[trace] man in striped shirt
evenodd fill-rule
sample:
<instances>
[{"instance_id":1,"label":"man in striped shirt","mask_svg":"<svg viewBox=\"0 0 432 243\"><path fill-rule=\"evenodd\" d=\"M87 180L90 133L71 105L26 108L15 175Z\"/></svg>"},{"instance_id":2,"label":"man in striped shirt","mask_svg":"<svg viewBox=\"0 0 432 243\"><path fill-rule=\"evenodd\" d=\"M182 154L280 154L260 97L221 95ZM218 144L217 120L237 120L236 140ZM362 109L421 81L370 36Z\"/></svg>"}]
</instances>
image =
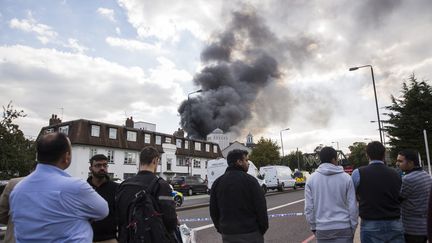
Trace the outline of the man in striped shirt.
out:
<instances>
[{"instance_id":1,"label":"man in striped shirt","mask_svg":"<svg viewBox=\"0 0 432 243\"><path fill-rule=\"evenodd\" d=\"M405 175L402 179L402 184L400 193L402 221L403 223L405 239L407 243L427 242L427 211L429 195L432 182L431 176L426 173L420 166L418 157L416 152L412 150L403 150L398 153L397 161L401 170L405 172Z\"/></svg>"}]
</instances>

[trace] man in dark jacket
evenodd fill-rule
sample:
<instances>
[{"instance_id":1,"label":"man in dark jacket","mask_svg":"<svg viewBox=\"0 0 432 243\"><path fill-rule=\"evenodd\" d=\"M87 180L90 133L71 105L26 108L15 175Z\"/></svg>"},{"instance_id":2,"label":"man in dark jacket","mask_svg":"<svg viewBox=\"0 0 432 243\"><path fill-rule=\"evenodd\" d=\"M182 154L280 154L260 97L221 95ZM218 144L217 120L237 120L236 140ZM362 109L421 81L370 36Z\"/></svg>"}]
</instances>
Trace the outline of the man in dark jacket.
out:
<instances>
[{"instance_id":1,"label":"man in dark jacket","mask_svg":"<svg viewBox=\"0 0 432 243\"><path fill-rule=\"evenodd\" d=\"M139 171L137 175L125 181L120 185L116 195L116 209L118 218L119 230L119 243L127 242L128 210L129 203L134 199L137 192L147 188L153 180L157 179L156 170L160 160L160 155L156 148L147 145L140 153L140 160ZM167 241L163 240L156 241L161 243L170 242L176 242L174 234L177 228L177 217L175 205L171 195L172 190L168 183L160 177L150 192L153 196L157 203L157 207L162 218L162 220L168 234L167 238L169 238ZM135 186L130 184L135 184L141 186Z\"/></svg>"},{"instance_id":2,"label":"man in dark jacket","mask_svg":"<svg viewBox=\"0 0 432 243\"><path fill-rule=\"evenodd\" d=\"M268 219L266 201L263 192L256 179L247 173L249 165L248 158L248 152L243 150L234 150L229 152L227 157L228 167L225 173L215 181L211 189L210 204L210 214L217 231L222 234L223 243L236 242L241 242L260 243L264 242L264 235L268 228Z\"/></svg>"},{"instance_id":3,"label":"man in dark jacket","mask_svg":"<svg viewBox=\"0 0 432 243\"><path fill-rule=\"evenodd\" d=\"M115 222L114 206L115 198L115 193L117 189L118 184L110 180L108 173L108 159L105 155L101 154L95 154L90 160L90 165L89 169L91 173L87 181L93 188L97 193L107 201L109 209L109 215L102 220L92 222L93 236L93 242L116 243L117 241L117 226Z\"/></svg>"}]
</instances>

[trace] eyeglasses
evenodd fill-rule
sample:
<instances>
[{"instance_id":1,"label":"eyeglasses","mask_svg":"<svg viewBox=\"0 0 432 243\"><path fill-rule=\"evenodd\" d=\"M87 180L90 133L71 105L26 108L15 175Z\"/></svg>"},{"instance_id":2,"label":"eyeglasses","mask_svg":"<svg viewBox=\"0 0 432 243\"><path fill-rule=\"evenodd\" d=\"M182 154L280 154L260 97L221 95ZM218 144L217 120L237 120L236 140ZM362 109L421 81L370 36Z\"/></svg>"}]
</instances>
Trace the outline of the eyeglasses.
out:
<instances>
[{"instance_id":1,"label":"eyeglasses","mask_svg":"<svg viewBox=\"0 0 432 243\"><path fill-rule=\"evenodd\" d=\"M94 164L93 167L100 168L105 167L103 168L107 168L110 166L107 164Z\"/></svg>"}]
</instances>

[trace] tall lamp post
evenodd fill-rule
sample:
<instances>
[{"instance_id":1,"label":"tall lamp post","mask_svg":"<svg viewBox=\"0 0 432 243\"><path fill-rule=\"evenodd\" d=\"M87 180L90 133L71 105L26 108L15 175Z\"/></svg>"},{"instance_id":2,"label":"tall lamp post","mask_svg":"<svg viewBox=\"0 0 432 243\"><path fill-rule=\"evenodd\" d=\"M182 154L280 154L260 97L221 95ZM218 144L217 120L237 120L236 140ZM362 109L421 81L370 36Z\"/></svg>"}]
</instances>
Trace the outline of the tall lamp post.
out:
<instances>
[{"instance_id":1,"label":"tall lamp post","mask_svg":"<svg viewBox=\"0 0 432 243\"><path fill-rule=\"evenodd\" d=\"M202 89L198 89L200 90L197 90L188 94L188 125L189 131L192 129L191 128L191 112L190 95L192 95L193 94L202 92ZM187 138L191 137L190 136L190 133L191 132L188 132Z\"/></svg>"},{"instance_id":2,"label":"tall lamp post","mask_svg":"<svg viewBox=\"0 0 432 243\"><path fill-rule=\"evenodd\" d=\"M339 150L339 142L337 141L333 142L331 142L332 144L336 143L337 145L337 150Z\"/></svg>"},{"instance_id":3,"label":"tall lamp post","mask_svg":"<svg viewBox=\"0 0 432 243\"><path fill-rule=\"evenodd\" d=\"M284 150L283 145L282 132L285 131L290 130L290 128L287 128L280 131L281 144L282 154L282 159L284 156Z\"/></svg>"},{"instance_id":4,"label":"tall lamp post","mask_svg":"<svg viewBox=\"0 0 432 243\"><path fill-rule=\"evenodd\" d=\"M431 171L431 167L429 151L428 144L427 134L426 127L423 130L424 139L425 145L425 149L428 165L428 169L429 175L431 175L432 177ZM426 126L428 123L428 121L426 121L425 124Z\"/></svg>"},{"instance_id":5,"label":"tall lamp post","mask_svg":"<svg viewBox=\"0 0 432 243\"><path fill-rule=\"evenodd\" d=\"M381 121L381 129L380 133L382 133L382 138L384 139L382 140L383 142L384 147L386 143L385 138L384 123L385 122ZM375 120L369 122L373 123L375 123L378 121L373 121Z\"/></svg>"},{"instance_id":6,"label":"tall lamp post","mask_svg":"<svg viewBox=\"0 0 432 243\"><path fill-rule=\"evenodd\" d=\"M202 89L201 89L188 93L188 125L189 131L187 135L188 140L190 137L190 131L192 126L191 125L191 110L190 95L197 93L203 92L202 91ZM189 140L189 151L188 168L188 175L190 172L190 176L192 173L192 166L191 152L192 144Z\"/></svg>"},{"instance_id":7,"label":"tall lamp post","mask_svg":"<svg viewBox=\"0 0 432 243\"><path fill-rule=\"evenodd\" d=\"M380 137L380 142L383 143L383 140L381 130L381 122L379 112L377 96L375 84L374 74L372 65L363 65L365 66L361 66L353 67L349 68L349 71L354 71L360 68L370 67L372 79L373 86L375 99L377 115L378 124Z\"/></svg>"}]
</instances>

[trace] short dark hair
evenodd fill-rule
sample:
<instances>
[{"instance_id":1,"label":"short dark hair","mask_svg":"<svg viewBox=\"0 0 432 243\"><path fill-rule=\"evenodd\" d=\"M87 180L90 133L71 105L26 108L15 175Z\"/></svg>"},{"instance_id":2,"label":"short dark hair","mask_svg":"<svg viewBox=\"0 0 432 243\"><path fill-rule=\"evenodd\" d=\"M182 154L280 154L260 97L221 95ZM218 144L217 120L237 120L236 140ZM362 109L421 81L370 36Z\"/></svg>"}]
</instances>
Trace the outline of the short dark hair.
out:
<instances>
[{"instance_id":1,"label":"short dark hair","mask_svg":"<svg viewBox=\"0 0 432 243\"><path fill-rule=\"evenodd\" d=\"M415 166L419 166L420 165L419 161L418 154L416 151L409 149L405 149L399 152L398 153L398 154L403 156L408 160L413 162Z\"/></svg>"},{"instance_id":2,"label":"short dark hair","mask_svg":"<svg viewBox=\"0 0 432 243\"><path fill-rule=\"evenodd\" d=\"M382 143L381 143L377 141L371 141L366 147L366 153L368 156L370 160L383 160L385 156L385 150L386 150Z\"/></svg>"},{"instance_id":3,"label":"short dark hair","mask_svg":"<svg viewBox=\"0 0 432 243\"><path fill-rule=\"evenodd\" d=\"M234 165L237 161L242 159L248 155L248 152L245 150L235 149L231 151L230 151L227 156L227 161L228 165Z\"/></svg>"},{"instance_id":4,"label":"short dark hair","mask_svg":"<svg viewBox=\"0 0 432 243\"><path fill-rule=\"evenodd\" d=\"M46 134L39 138L36 143L37 154L37 158L38 162L48 164L56 164L61 158L65 153L70 152L70 146L69 141L67 137L64 133L55 132L55 133Z\"/></svg>"},{"instance_id":5,"label":"short dark hair","mask_svg":"<svg viewBox=\"0 0 432 243\"><path fill-rule=\"evenodd\" d=\"M97 161L106 160L106 161L108 160L107 156L106 156L103 154L97 154L93 156L92 156L89 161L90 165L93 165L93 162Z\"/></svg>"},{"instance_id":6,"label":"short dark hair","mask_svg":"<svg viewBox=\"0 0 432 243\"><path fill-rule=\"evenodd\" d=\"M320 159L321 163L331 163L332 158L333 159L337 159L337 153L335 149L331 147L326 147L322 148L319 154Z\"/></svg>"},{"instance_id":7,"label":"short dark hair","mask_svg":"<svg viewBox=\"0 0 432 243\"><path fill-rule=\"evenodd\" d=\"M156 148L152 146L147 146L143 148L140 153L140 165L144 165L149 164L153 161L154 158L156 158L160 157L160 154Z\"/></svg>"}]
</instances>

